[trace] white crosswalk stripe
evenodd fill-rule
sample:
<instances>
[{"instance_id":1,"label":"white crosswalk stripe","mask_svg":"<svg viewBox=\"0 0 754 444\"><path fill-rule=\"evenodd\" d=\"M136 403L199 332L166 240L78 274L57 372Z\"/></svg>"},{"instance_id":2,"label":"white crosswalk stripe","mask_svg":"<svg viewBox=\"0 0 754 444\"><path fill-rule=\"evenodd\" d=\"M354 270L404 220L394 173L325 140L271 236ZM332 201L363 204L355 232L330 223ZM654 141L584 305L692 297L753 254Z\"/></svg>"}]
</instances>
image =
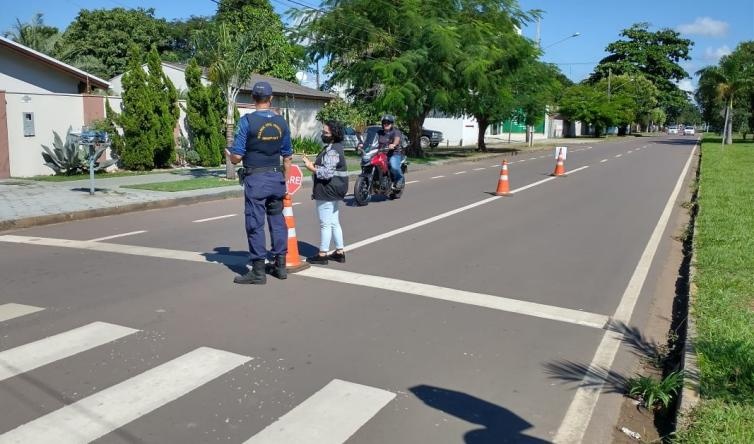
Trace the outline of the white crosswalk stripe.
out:
<instances>
[{"instance_id":1,"label":"white crosswalk stripe","mask_svg":"<svg viewBox=\"0 0 754 444\"><path fill-rule=\"evenodd\" d=\"M0 322L2 322L37 312L44 310L44 308L21 304L13 303L8 303L0 305Z\"/></svg>"},{"instance_id":2,"label":"white crosswalk stripe","mask_svg":"<svg viewBox=\"0 0 754 444\"><path fill-rule=\"evenodd\" d=\"M395 397L394 393L376 388L335 379L323 388L272 424L248 440L243 444L271 444L296 443L340 444L349 439L355 432L375 415Z\"/></svg>"},{"instance_id":3,"label":"white crosswalk stripe","mask_svg":"<svg viewBox=\"0 0 754 444\"><path fill-rule=\"evenodd\" d=\"M29 444L55 443L59 444L91 442L188 393L208 382L251 360L249 357L205 347L201 347L188 353L118 384L20 426L0 436L0 444L20 443Z\"/></svg>"},{"instance_id":4,"label":"white crosswalk stripe","mask_svg":"<svg viewBox=\"0 0 754 444\"><path fill-rule=\"evenodd\" d=\"M96 322L56 335L45 338L31 343L8 350L0 352L0 381L85 351L132 334L138 331L134 329L117 325L101 322Z\"/></svg>"}]
</instances>

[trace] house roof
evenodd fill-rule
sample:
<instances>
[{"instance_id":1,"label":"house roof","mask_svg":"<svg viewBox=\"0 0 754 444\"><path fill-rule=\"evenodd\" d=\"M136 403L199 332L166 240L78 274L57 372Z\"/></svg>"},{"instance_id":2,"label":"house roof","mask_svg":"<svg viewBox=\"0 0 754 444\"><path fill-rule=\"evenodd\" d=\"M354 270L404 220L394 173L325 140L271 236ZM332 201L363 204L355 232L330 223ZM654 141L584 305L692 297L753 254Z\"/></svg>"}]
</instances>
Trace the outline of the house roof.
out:
<instances>
[{"instance_id":1,"label":"house roof","mask_svg":"<svg viewBox=\"0 0 754 444\"><path fill-rule=\"evenodd\" d=\"M110 87L110 83L104 80L47 55L37 51L4 37L0 36L0 46L5 47L24 56L32 59L42 64L63 72L78 79L92 88L98 88L106 90Z\"/></svg>"},{"instance_id":2,"label":"house roof","mask_svg":"<svg viewBox=\"0 0 754 444\"><path fill-rule=\"evenodd\" d=\"M252 74L249 80L242 86L241 91L245 93L250 93L255 83L261 81L267 81L272 87L274 96L289 96L295 98L310 98L322 100L331 100L338 97L331 93L321 91L291 82L276 78L259 74ZM171 67L179 70L184 71L188 65L170 62L163 62L163 65ZM205 78L208 72L204 69Z\"/></svg>"}]
</instances>

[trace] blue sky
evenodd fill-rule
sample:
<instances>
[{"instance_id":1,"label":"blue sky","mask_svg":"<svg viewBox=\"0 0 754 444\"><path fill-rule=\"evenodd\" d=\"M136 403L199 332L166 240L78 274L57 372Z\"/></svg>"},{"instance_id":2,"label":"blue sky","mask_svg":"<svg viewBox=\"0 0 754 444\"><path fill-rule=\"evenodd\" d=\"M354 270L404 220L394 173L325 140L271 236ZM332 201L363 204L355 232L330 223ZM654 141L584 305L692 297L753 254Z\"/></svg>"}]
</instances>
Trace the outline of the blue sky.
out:
<instances>
[{"instance_id":1,"label":"blue sky","mask_svg":"<svg viewBox=\"0 0 754 444\"><path fill-rule=\"evenodd\" d=\"M540 9L544 11L540 24L540 42L545 51L542 60L558 64L565 75L577 82L587 77L598 61L606 55L604 49L611 42L619 39L619 32L637 22L649 22L653 30L667 27L677 30L696 43L691 51L692 60L683 63L683 67L691 74L705 66L716 63L720 56L733 50L740 41L754 40L754 0L732 0L712 1L690 0L635 0L621 3L608 0L586 0L574 1L552 0L518 0L524 9ZM35 12L43 12L46 23L64 29L75 17L81 8L154 7L157 16L169 19L186 18L192 15L212 15L217 5L210 0L153 0L146 2L131 0L6 0L0 20L0 32L9 29L15 22L16 17L27 22ZM294 5L284 0L271 0L272 5L281 13ZM525 36L535 39L537 26L534 22L523 30ZM688 90L696 83L694 78L681 83ZM302 3L317 5L316 0L297 0ZM582 35L559 41L577 32Z\"/></svg>"}]
</instances>

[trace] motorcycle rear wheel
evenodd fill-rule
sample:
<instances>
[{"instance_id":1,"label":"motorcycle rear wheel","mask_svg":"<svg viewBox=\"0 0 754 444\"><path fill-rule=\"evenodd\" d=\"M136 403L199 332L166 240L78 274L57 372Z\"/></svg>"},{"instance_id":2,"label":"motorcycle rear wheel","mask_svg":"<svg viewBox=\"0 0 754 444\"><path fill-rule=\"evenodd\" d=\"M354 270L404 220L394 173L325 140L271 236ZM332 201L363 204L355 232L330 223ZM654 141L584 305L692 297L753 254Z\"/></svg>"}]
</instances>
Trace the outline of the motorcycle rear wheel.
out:
<instances>
[{"instance_id":1,"label":"motorcycle rear wheel","mask_svg":"<svg viewBox=\"0 0 754 444\"><path fill-rule=\"evenodd\" d=\"M365 206L369 203L370 197L369 181L364 178L360 176L356 179L354 187L354 198L357 205L361 206Z\"/></svg>"}]
</instances>

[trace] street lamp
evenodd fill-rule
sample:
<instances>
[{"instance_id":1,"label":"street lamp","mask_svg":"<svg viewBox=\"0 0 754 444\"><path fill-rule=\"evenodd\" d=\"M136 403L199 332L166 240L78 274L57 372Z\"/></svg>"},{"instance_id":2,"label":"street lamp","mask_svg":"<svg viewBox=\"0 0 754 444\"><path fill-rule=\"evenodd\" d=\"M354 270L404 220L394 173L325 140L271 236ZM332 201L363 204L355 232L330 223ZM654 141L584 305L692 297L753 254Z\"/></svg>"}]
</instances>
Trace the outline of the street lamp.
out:
<instances>
[{"instance_id":1,"label":"street lamp","mask_svg":"<svg viewBox=\"0 0 754 444\"><path fill-rule=\"evenodd\" d=\"M560 43L571 38L577 37L581 35L580 32L575 32L575 33L553 43L540 49L543 50L544 50L555 45Z\"/></svg>"}]
</instances>

